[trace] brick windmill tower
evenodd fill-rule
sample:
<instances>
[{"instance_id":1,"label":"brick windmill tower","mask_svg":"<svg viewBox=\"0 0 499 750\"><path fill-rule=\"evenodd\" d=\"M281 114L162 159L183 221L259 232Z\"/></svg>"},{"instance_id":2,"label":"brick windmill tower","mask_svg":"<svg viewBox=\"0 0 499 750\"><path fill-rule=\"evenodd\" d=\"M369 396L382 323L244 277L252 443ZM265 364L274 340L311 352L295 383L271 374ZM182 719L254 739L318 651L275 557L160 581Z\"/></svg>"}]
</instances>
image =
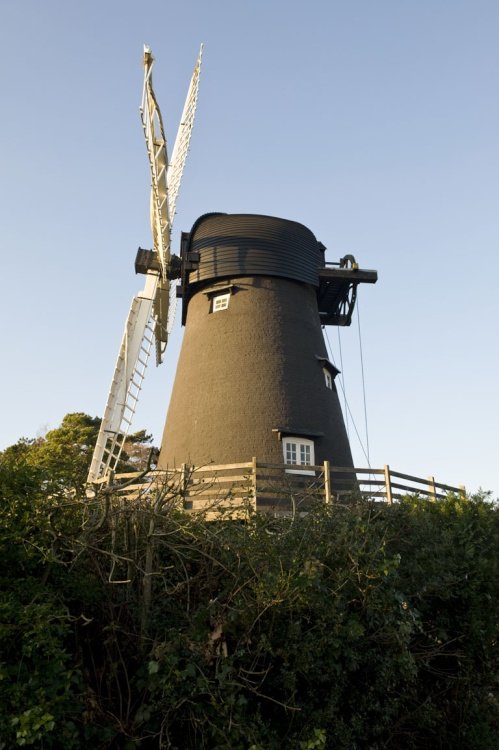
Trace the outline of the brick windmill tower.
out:
<instances>
[{"instance_id":1,"label":"brick windmill tower","mask_svg":"<svg viewBox=\"0 0 499 750\"><path fill-rule=\"evenodd\" d=\"M334 466L354 467L335 383L337 368L329 361L322 331L322 325L349 325L359 283L375 283L376 272L359 269L351 255L334 265L325 265L324 247L304 225L288 220L263 215L218 213L201 216L189 232L181 236L181 274L182 320L185 332L163 436L158 469L173 469L185 463L196 467L248 461L253 457L270 463L291 464L299 468L330 461Z\"/></svg>"}]
</instances>

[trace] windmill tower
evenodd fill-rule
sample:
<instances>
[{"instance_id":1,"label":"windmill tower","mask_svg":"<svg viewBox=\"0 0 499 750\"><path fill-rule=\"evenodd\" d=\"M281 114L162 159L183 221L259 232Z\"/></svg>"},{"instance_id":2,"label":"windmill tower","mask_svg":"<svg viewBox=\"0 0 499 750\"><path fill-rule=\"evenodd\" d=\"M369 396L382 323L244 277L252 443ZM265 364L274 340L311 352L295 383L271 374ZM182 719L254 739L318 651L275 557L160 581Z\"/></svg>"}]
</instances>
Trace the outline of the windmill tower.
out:
<instances>
[{"instance_id":1,"label":"windmill tower","mask_svg":"<svg viewBox=\"0 0 499 750\"><path fill-rule=\"evenodd\" d=\"M172 469L185 463L199 467L210 463L225 464L249 461L253 456L264 462L291 464L299 471L328 459L335 466L354 467L334 379L338 371L328 358L321 325L349 325L359 283L375 283L376 272L359 269L351 255L334 266L326 267L323 244L302 224L274 217L245 214L207 214L196 221L190 233L182 235L181 258L182 320L185 332L162 442L158 469Z\"/></svg>"}]
</instances>

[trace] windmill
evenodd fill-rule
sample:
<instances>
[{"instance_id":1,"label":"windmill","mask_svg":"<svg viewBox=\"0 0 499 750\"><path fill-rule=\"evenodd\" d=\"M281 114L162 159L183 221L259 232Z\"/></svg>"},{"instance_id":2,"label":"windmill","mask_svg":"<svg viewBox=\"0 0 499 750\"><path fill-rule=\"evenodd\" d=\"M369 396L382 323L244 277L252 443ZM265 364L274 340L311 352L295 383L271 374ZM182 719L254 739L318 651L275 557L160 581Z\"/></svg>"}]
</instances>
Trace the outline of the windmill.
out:
<instances>
[{"instance_id":1,"label":"windmill","mask_svg":"<svg viewBox=\"0 0 499 750\"><path fill-rule=\"evenodd\" d=\"M151 351L155 349L157 365L161 364L173 322L180 265L179 259L171 254L170 237L176 202L193 126L197 101L202 51L201 47L191 80L171 158L168 159L167 146L161 113L153 90L152 73L154 59L149 48L144 46L144 78L142 102L140 110L151 173L151 199L150 214L154 250L139 249L135 263L136 271L146 275L144 289L133 298L126 322L106 405L88 476L88 482L92 483L114 471L133 420Z\"/></svg>"},{"instance_id":2,"label":"windmill","mask_svg":"<svg viewBox=\"0 0 499 750\"><path fill-rule=\"evenodd\" d=\"M288 472L312 474L311 466L328 461L335 467L354 467L335 382L338 371L329 359L322 329L326 326L349 326L359 283L376 283L377 271L360 269L352 256L346 256L334 265L325 262L325 246L301 223L265 215L212 213L201 216L181 239L181 277L182 319L185 329L158 462L158 470L214 465L235 465L255 459L271 464L289 465ZM353 472L347 472L348 482L354 481Z\"/></svg>"}]
</instances>

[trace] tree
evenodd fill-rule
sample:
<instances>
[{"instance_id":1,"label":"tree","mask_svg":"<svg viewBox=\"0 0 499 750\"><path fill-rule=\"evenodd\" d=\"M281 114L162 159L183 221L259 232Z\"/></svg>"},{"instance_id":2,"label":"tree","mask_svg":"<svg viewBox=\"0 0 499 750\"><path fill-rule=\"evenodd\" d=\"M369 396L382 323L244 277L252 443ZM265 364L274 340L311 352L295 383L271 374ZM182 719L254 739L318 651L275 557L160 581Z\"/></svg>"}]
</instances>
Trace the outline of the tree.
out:
<instances>
[{"instance_id":1,"label":"tree","mask_svg":"<svg viewBox=\"0 0 499 750\"><path fill-rule=\"evenodd\" d=\"M63 493L70 489L80 496L84 494L87 476L100 425L100 419L83 413L69 413L64 417L60 426L48 432L43 438L31 439L23 439L0 454L0 465L9 470L13 478L19 481L21 465L40 481L44 481L52 493ZM127 437L118 467L118 471L141 471L147 466L151 449L152 436L141 429Z\"/></svg>"},{"instance_id":2,"label":"tree","mask_svg":"<svg viewBox=\"0 0 499 750\"><path fill-rule=\"evenodd\" d=\"M151 447L152 439L152 435L147 433L145 430L141 430L127 436L124 446L120 462L120 471L141 471L147 468L152 450L155 455L158 450Z\"/></svg>"},{"instance_id":3,"label":"tree","mask_svg":"<svg viewBox=\"0 0 499 750\"><path fill-rule=\"evenodd\" d=\"M100 424L100 419L91 417L83 413L72 413L66 415L59 427L48 432L45 437L34 440L23 439L0 454L0 465L6 470L13 470L12 477L18 477L21 466L39 480L43 480L53 493L64 492L67 488L82 494Z\"/></svg>"}]
</instances>

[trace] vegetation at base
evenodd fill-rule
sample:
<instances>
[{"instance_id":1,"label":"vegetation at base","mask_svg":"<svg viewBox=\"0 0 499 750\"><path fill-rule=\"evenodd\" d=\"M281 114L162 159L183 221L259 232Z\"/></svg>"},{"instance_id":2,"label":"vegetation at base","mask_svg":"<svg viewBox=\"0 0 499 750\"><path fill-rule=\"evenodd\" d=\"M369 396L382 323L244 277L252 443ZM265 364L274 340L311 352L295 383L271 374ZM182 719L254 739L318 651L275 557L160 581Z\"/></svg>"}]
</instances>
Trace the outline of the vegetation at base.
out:
<instances>
[{"instance_id":1,"label":"vegetation at base","mask_svg":"<svg viewBox=\"0 0 499 750\"><path fill-rule=\"evenodd\" d=\"M60 428L38 441L21 441L0 455L0 750L21 746L51 750L107 749L308 750L496 750L499 730L498 637L499 611L499 509L485 497L453 498L437 503L411 497L391 507L362 502L318 507L304 518L276 519L252 514L246 523L229 521L209 522L179 510L174 489L166 487L155 497L129 504L111 492L87 501L81 492L89 458L90 432L99 426L86 415L68 415Z\"/></svg>"}]
</instances>

